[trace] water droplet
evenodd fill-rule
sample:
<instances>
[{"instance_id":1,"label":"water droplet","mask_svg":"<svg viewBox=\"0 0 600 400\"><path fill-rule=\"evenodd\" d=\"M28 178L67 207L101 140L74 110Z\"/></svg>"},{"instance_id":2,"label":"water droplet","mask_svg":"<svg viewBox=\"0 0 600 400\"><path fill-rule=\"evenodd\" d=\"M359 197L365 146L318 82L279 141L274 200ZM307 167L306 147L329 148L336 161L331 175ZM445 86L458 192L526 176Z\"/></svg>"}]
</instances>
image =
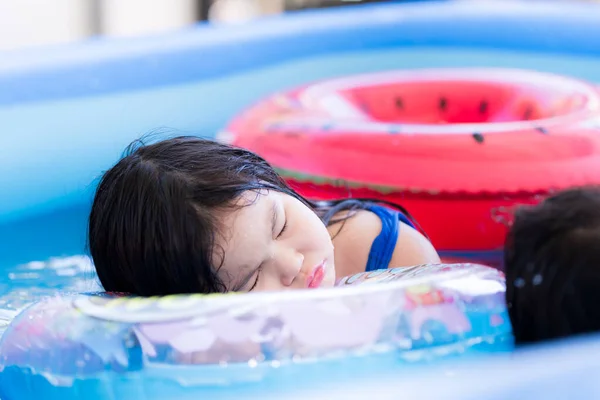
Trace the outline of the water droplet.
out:
<instances>
[{"instance_id":1,"label":"water droplet","mask_svg":"<svg viewBox=\"0 0 600 400\"><path fill-rule=\"evenodd\" d=\"M536 274L533 278L533 285L538 285L542 283L543 279L542 275L538 274Z\"/></svg>"},{"instance_id":2,"label":"water droplet","mask_svg":"<svg viewBox=\"0 0 600 400\"><path fill-rule=\"evenodd\" d=\"M37 270L38 269L44 269L46 265L44 262L40 261L32 261L26 264L25 263L25 268Z\"/></svg>"},{"instance_id":3,"label":"water droplet","mask_svg":"<svg viewBox=\"0 0 600 400\"><path fill-rule=\"evenodd\" d=\"M516 278L514 282L514 286L518 288L521 288L525 286L525 280L522 278Z\"/></svg>"}]
</instances>

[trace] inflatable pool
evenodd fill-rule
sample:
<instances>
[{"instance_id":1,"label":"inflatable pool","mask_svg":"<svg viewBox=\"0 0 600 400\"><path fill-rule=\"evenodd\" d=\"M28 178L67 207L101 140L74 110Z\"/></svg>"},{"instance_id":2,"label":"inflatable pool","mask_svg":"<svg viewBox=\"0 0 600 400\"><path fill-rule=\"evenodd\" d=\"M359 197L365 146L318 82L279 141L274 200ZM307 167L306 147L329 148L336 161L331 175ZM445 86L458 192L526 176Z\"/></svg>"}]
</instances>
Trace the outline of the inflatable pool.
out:
<instances>
[{"instance_id":1,"label":"inflatable pool","mask_svg":"<svg viewBox=\"0 0 600 400\"><path fill-rule=\"evenodd\" d=\"M564 188L600 183L600 92L595 85L564 76L525 70L482 68L451 68L389 71L322 81L292 91L275 94L244 111L230 123L220 137L236 145L251 149L264 157L304 196L315 199L353 197L384 199L405 207L416 219L440 252L477 250L490 251L502 249L509 224L500 224L495 218L501 210L509 210L519 205L536 203L541 196Z\"/></svg>"},{"instance_id":2,"label":"inflatable pool","mask_svg":"<svg viewBox=\"0 0 600 400\"><path fill-rule=\"evenodd\" d=\"M455 2L361 6L293 14L238 27L199 26L182 32L155 37L120 40L96 40L78 45L4 53L0 65L0 181L1 305L7 322L29 302L60 293L59 303L43 302L29 309L33 313L46 305L71 306L63 291L86 292L87 285L69 278L86 276L90 263L83 260L86 218L95 178L115 161L128 143L148 131L168 129L212 137L244 109L269 95L316 82L350 75L425 68L478 67L511 68L556 74L596 83L600 82L600 6L596 4L532 4L505 2ZM543 388L565 389L568 382L574 398L594 388L590 374L575 373L597 362L593 356L597 338L578 345L552 348L510 359L490 357L490 352L507 350L499 341L482 348L477 380L465 373L460 359L443 361L429 351L411 353L416 361L430 361L440 367L426 371L418 367L402 369L396 352L363 354L358 358L345 355L312 363L293 363L270 374L256 376L256 381L203 386L208 398L287 398L319 391L331 398L350 398L345 386L357 396L366 392L401 394L415 376L415 382L430 381L423 398L437 390L452 372L457 385L446 385L443 398L477 398L483 392L478 382L495 382L485 393L487 398L508 393L542 393ZM50 343L35 343L37 359L19 358L19 352L1 353L0 396L3 400L23 400L21 388L35 394L35 398L80 398L101 386L104 398L143 398L152 394L197 393L207 376L214 380L237 375L233 366L216 366L205 375L176 373L170 365L159 365L151 371L135 370L145 361L137 346L123 348L125 356L141 362L128 364L133 370L124 370L121 363L108 364L113 368L91 377L84 372L104 370L104 359L85 353L83 341L116 337L108 321L71 307L81 324L64 325ZM499 254L477 249L447 248L446 255L490 260ZM24 320L17 318L2 337L2 346L20 342L16 329ZM578 359L552 363L548 352L572 352ZM75 343L65 338L80 332L68 328L83 327L90 319L96 322ZM56 363L31 373L22 363L42 366L51 357ZM245 363L236 366L247 376L257 365ZM520 368L519 360L525 360L531 368ZM62 354L76 356L59 361ZM300 380L304 387L291 387Z\"/></svg>"}]
</instances>

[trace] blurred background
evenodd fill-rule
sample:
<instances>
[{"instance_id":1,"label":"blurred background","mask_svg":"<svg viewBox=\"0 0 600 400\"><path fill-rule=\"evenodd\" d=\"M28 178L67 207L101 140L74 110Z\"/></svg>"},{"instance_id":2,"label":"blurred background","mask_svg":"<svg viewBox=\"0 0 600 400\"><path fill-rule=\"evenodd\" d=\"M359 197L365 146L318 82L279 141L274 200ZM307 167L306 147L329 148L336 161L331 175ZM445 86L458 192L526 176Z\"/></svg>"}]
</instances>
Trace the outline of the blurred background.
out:
<instances>
[{"instance_id":1,"label":"blurred background","mask_svg":"<svg viewBox=\"0 0 600 400\"><path fill-rule=\"evenodd\" d=\"M369 3L394 2L400 3L424 1L427 0L0 0L0 51L33 46L72 42L100 36L133 36L165 32L184 28L199 21L208 21L212 23L231 24L239 23L263 16L304 9L355 5ZM570 2L599 0L523 0L530 2L557 1ZM462 0L482 2L487 0Z\"/></svg>"},{"instance_id":2,"label":"blurred background","mask_svg":"<svg viewBox=\"0 0 600 400\"><path fill-rule=\"evenodd\" d=\"M418 0L0 0L0 51L33 46L72 42L100 36L132 36L158 33L184 28L199 21L209 21L213 23L240 23L257 17L301 9L338 6L350 6L358 4L382 2L405 2Z\"/></svg>"}]
</instances>

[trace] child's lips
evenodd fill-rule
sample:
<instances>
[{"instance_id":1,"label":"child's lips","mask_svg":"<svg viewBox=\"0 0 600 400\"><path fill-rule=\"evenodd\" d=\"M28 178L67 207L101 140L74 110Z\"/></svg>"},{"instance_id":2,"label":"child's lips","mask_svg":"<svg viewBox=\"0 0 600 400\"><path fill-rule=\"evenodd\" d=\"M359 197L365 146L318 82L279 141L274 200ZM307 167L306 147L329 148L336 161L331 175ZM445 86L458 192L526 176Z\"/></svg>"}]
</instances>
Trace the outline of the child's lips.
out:
<instances>
[{"instance_id":1,"label":"child's lips","mask_svg":"<svg viewBox=\"0 0 600 400\"><path fill-rule=\"evenodd\" d=\"M320 264L313 268L312 274L308 277L306 286L309 288L319 288L322 283L324 279L325 275L325 260L320 263Z\"/></svg>"}]
</instances>

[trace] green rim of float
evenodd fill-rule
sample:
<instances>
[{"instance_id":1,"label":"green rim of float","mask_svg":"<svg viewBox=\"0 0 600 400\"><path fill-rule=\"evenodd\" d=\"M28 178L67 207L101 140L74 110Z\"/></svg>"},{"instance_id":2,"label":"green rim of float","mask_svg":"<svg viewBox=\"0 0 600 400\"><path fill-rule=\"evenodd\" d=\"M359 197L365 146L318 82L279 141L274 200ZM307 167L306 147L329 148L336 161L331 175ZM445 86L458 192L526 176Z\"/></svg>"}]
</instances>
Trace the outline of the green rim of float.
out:
<instances>
[{"instance_id":1,"label":"green rim of float","mask_svg":"<svg viewBox=\"0 0 600 400\"><path fill-rule=\"evenodd\" d=\"M415 189L409 189L395 188L391 186L368 184L370 183L334 178L309 174L304 172L285 169L274 166L275 171L284 178L289 178L299 182L304 182L313 183L319 185L330 185L334 187L355 188L366 188L382 194L388 194L398 192L408 191L412 193L421 193L422 191ZM431 191L426 192L432 194L436 194L439 192Z\"/></svg>"}]
</instances>

